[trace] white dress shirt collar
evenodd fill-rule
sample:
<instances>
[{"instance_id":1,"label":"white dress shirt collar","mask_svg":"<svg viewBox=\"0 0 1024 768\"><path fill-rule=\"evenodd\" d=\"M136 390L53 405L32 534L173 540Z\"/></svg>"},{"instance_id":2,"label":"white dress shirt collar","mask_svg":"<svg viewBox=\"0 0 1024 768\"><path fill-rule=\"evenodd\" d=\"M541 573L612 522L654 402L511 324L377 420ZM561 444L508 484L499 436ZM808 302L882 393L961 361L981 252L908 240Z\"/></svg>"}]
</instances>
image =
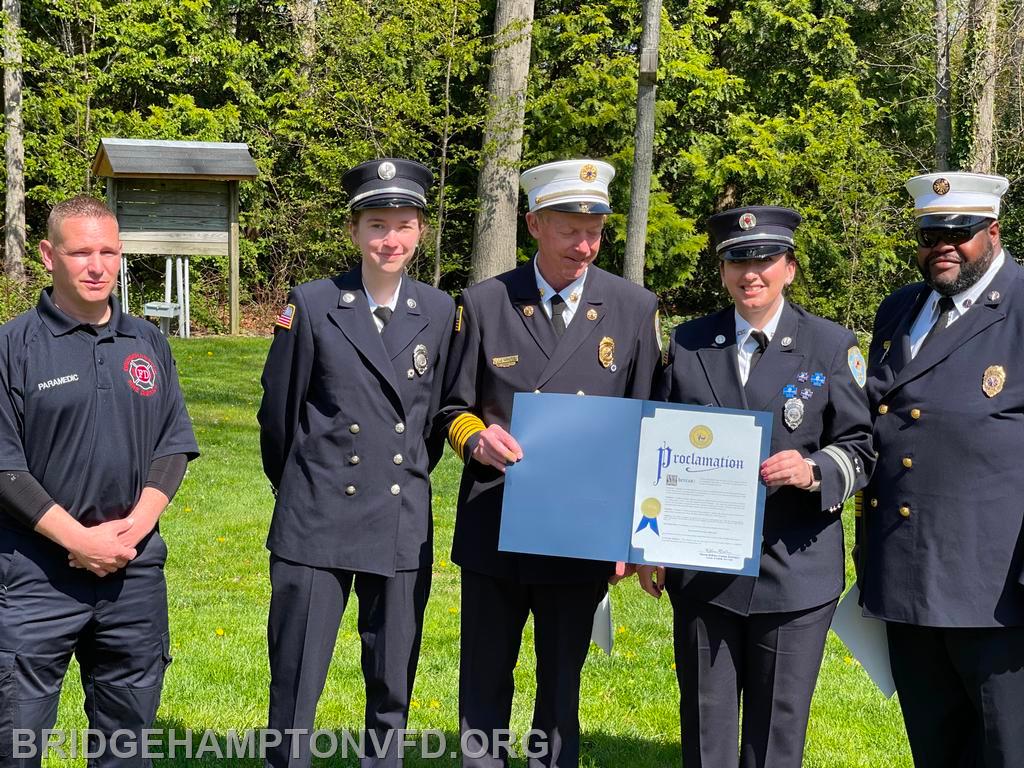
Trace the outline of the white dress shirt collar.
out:
<instances>
[{"instance_id":1,"label":"white dress shirt collar","mask_svg":"<svg viewBox=\"0 0 1024 768\"><path fill-rule=\"evenodd\" d=\"M370 312L377 327L378 331L382 331L384 326L383 321L373 313L376 308L380 306L385 306L394 312L397 306L398 297L401 291L402 277L399 281L394 292L389 301L383 304L378 304L370 293L364 288L364 292L367 298Z\"/></svg>"},{"instance_id":2,"label":"white dress shirt collar","mask_svg":"<svg viewBox=\"0 0 1024 768\"><path fill-rule=\"evenodd\" d=\"M577 279L560 291L555 291L551 285L545 280L540 271L535 257L533 263L536 281L543 311L550 319L551 315L551 299L556 293L560 294L565 302L565 307L562 312L567 327L571 321L582 299L584 285L588 270Z\"/></svg>"}]
</instances>

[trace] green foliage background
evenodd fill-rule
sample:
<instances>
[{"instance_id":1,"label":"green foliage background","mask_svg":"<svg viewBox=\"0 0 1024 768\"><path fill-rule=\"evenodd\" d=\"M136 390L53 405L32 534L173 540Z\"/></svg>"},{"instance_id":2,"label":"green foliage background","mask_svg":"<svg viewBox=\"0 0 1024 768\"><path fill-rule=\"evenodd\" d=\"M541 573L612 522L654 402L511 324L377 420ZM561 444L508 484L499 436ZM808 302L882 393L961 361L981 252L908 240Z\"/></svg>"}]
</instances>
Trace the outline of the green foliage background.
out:
<instances>
[{"instance_id":1,"label":"green foliage background","mask_svg":"<svg viewBox=\"0 0 1024 768\"><path fill-rule=\"evenodd\" d=\"M338 272L356 258L346 235L341 175L355 162L389 153L415 157L438 169L447 135L446 215L432 224L441 230L441 254L428 244L412 269L429 281L439 259L442 287L456 294L467 280L495 0L323 0L317 3L313 55L304 54L293 0L25 0L23 7L27 198L30 244L40 239L49 204L80 191L102 195L102 181L90 176L89 165L102 136L248 142L261 175L242 187L244 299L274 301L294 282ZM710 311L725 302L703 225L713 211L740 204L781 204L798 208L805 218L797 237L802 273L793 297L813 310L865 332L880 298L913 276L905 178L929 168L933 137L931 0L665 0L662 19L654 189L647 241L647 282L662 298L667 312L684 317ZM523 165L583 154L610 160L619 170L602 265L618 271L623 256L632 158L640 0L537 0ZM195 261L198 323L216 331L226 289L223 260L209 257ZM999 170L1014 178L1024 159L1019 132L1000 131ZM141 258L131 268L150 293L159 290L162 264ZM962 159L970 116L956 116L953 160ZM1012 249L1015 225L1014 189L1003 222ZM25 300L4 288L3 317ZM1019 107L1020 96L1001 96L1000 113ZM524 229L518 241L524 259L532 247ZM964 100L954 82L954 103Z\"/></svg>"}]
</instances>

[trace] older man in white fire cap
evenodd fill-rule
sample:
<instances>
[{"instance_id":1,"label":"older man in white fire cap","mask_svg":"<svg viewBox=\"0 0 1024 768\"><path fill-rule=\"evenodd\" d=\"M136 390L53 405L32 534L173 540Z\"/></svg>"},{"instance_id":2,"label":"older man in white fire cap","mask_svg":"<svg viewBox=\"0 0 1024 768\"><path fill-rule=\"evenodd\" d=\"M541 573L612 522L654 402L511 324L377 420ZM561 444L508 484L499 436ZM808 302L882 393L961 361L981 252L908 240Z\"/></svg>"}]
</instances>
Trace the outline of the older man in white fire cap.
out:
<instances>
[{"instance_id":1,"label":"older man in white fire cap","mask_svg":"<svg viewBox=\"0 0 1024 768\"><path fill-rule=\"evenodd\" d=\"M878 461L858 518L859 577L865 614L886 621L891 662L916 768L977 766L1008 768L1024 761L1024 478L1020 463L1024 450L1024 369L1021 365L1021 341L1024 336L1024 272L1002 247L998 215L1007 180L999 176L945 172L914 177L906 185L915 200L917 262L924 280L897 291L879 306L869 358L868 389L875 420L873 434Z\"/></svg>"},{"instance_id":2,"label":"older man in white fire cap","mask_svg":"<svg viewBox=\"0 0 1024 768\"><path fill-rule=\"evenodd\" d=\"M615 169L596 160L571 160L541 165L522 174L521 183L530 200L526 223L537 244L537 256L517 268L468 288L457 311L441 417L447 424L449 441L464 463L452 557L462 568L462 616L460 673L460 724L463 735L463 766L507 766L508 752L493 741L509 725L514 687L513 674L527 617L534 614L537 686L532 727L539 733L530 748L530 766L575 767L579 761L579 677L588 651L594 610L603 598L613 568L610 563L516 554L497 550L505 466L522 458L522 448L508 432L514 392L546 392L648 398L660 354L656 322L657 299L652 293L592 265L599 251L606 214L610 213L608 187ZM565 487L548 490L563 497L566 505L579 504L581 488Z\"/></svg>"}]
</instances>

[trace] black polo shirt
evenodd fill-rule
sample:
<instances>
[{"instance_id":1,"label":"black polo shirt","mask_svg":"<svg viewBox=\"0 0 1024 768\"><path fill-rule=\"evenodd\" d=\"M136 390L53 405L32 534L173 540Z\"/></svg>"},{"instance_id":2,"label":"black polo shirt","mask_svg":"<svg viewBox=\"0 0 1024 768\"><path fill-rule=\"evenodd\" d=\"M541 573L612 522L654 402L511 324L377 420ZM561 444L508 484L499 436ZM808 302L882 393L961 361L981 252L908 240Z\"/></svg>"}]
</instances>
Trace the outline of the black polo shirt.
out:
<instances>
[{"instance_id":1,"label":"black polo shirt","mask_svg":"<svg viewBox=\"0 0 1024 768\"><path fill-rule=\"evenodd\" d=\"M95 328L72 319L54 305L49 287L41 293L37 307L0 326L0 470L28 470L54 499L81 523L92 524L125 517L138 501L154 459L183 452L191 459L198 456L198 449L179 386L170 347L152 323L122 314L117 298L111 297L111 318L105 327ZM17 525L16 521L0 509L0 525Z\"/></svg>"}]
</instances>

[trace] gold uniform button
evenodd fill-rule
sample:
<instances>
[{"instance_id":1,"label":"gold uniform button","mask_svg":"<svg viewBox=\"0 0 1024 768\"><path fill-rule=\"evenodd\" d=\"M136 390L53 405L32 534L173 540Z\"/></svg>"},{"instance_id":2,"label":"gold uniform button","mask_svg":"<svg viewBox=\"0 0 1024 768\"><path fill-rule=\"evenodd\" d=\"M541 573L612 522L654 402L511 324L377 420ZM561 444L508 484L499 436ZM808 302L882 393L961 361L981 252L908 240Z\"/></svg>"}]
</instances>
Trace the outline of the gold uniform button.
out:
<instances>
[{"instance_id":1,"label":"gold uniform button","mask_svg":"<svg viewBox=\"0 0 1024 768\"><path fill-rule=\"evenodd\" d=\"M405 426L403 422L398 422L395 426L395 432L399 434L403 434L405 430Z\"/></svg>"},{"instance_id":2,"label":"gold uniform button","mask_svg":"<svg viewBox=\"0 0 1024 768\"><path fill-rule=\"evenodd\" d=\"M402 455L401 454L397 454L393 457L393 461L395 465L399 465L403 463L404 460Z\"/></svg>"},{"instance_id":3,"label":"gold uniform button","mask_svg":"<svg viewBox=\"0 0 1024 768\"><path fill-rule=\"evenodd\" d=\"M917 408L913 408L910 412L912 419L916 420L921 417L921 411Z\"/></svg>"},{"instance_id":4,"label":"gold uniform button","mask_svg":"<svg viewBox=\"0 0 1024 768\"><path fill-rule=\"evenodd\" d=\"M356 491L356 487L353 485L348 485L345 489L345 494L349 496L355 495Z\"/></svg>"},{"instance_id":5,"label":"gold uniform button","mask_svg":"<svg viewBox=\"0 0 1024 768\"><path fill-rule=\"evenodd\" d=\"M361 458L357 455L352 455L349 460L350 465L355 465L359 464Z\"/></svg>"},{"instance_id":6,"label":"gold uniform button","mask_svg":"<svg viewBox=\"0 0 1024 768\"><path fill-rule=\"evenodd\" d=\"M899 510L900 515L904 518L909 518L911 514L911 510L909 506L902 505Z\"/></svg>"},{"instance_id":7,"label":"gold uniform button","mask_svg":"<svg viewBox=\"0 0 1024 768\"><path fill-rule=\"evenodd\" d=\"M357 423L353 423L355 424L350 425L349 429L350 433L354 434L358 434L360 431L360 425Z\"/></svg>"},{"instance_id":8,"label":"gold uniform button","mask_svg":"<svg viewBox=\"0 0 1024 768\"><path fill-rule=\"evenodd\" d=\"M877 498L871 498L870 501L870 506L873 508L877 508L878 504L879 503Z\"/></svg>"},{"instance_id":9,"label":"gold uniform button","mask_svg":"<svg viewBox=\"0 0 1024 768\"><path fill-rule=\"evenodd\" d=\"M902 460L902 465L906 468L912 468L913 464L911 457L905 456Z\"/></svg>"},{"instance_id":10,"label":"gold uniform button","mask_svg":"<svg viewBox=\"0 0 1024 768\"><path fill-rule=\"evenodd\" d=\"M888 406L885 404L880 404L877 410L879 415L885 415L888 411Z\"/></svg>"},{"instance_id":11,"label":"gold uniform button","mask_svg":"<svg viewBox=\"0 0 1024 768\"><path fill-rule=\"evenodd\" d=\"M400 491L400 486L397 484L393 484L395 485L392 485L390 490L392 495L396 495L395 496L399 495Z\"/></svg>"}]
</instances>

